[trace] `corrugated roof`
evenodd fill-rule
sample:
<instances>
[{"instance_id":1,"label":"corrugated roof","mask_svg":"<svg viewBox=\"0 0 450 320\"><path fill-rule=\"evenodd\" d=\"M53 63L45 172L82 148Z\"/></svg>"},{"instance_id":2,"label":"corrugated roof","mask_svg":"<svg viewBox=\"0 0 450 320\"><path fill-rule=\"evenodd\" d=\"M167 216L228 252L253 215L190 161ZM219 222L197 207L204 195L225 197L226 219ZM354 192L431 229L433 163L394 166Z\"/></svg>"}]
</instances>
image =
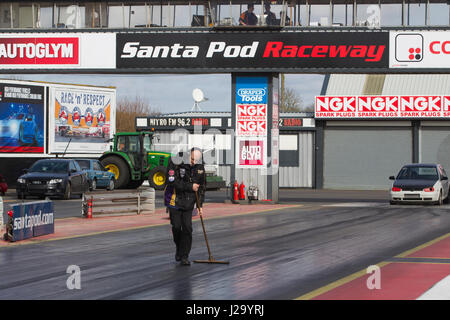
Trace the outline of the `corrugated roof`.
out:
<instances>
[{"instance_id":1,"label":"corrugated roof","mask_svg":"<svg viewBox=\"0 0 450 320\"><path fill-rule=\"evenodd\" d=\"M365 74L331 74L325 95L364 95L369 92L374 94L389 95L441 95L450 93L450 74L387 74L384 79L384 83L381 92L377 90L368 91L367 88L371 85L366 82L372 79Z\"/></svg>"}]
</instances>

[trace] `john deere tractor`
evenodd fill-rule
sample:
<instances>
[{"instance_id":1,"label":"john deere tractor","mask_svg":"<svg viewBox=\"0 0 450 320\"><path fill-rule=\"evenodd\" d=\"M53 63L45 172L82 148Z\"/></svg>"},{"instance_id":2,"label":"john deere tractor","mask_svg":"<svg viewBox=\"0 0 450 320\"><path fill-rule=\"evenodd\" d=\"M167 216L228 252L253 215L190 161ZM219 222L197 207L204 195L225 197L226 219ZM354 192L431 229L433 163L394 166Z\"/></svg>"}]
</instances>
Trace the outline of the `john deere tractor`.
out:
<instances>
[{"instance_id":1,"label":"john deere tractor","mask_svg":"<svg viewBox=\"0 0 450 320\"><path fill-rule=\"evenodd\" d=\"M151 151L153 132L133 132L129 133L115 133L113 147L109 152L105 152L101 157L100 160L104 167L115 175L116 181L115 188L122 189L133 189L141 186L144 181L148 179L150 186L158 190L163 190L165 185L166 169L168 165L168 160L171 154L164 152Z\"/></svg>"}]
</instances>

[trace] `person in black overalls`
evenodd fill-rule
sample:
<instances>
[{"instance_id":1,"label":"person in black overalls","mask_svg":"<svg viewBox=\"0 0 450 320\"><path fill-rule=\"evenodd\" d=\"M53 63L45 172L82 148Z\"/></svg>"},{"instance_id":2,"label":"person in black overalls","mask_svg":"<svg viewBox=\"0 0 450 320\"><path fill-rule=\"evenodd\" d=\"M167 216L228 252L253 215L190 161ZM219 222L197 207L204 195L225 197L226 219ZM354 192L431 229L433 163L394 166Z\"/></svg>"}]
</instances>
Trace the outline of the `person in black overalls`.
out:
<instances>
[{"instance_id":1,"label":"person in black overalls","mask_svg":"<svg viewBox=\"0 0 450 320\"><path fill-rule=\"evenodd\" d=\"M206 176L204 166L202 160L203 159L201 150L197 148L193 148L190 153L190 164L182 163L177 165L173 163L172 158L169 162L166 179L167 183L166 188L166 193L170 190L169 198L167 204L169 211L172 228L173 238L176 245L176 253L175 257L176 261L181 261L181 265L190 265L189 256L192 244L192 212L196 203L196 197L195 192L198 193L200 205L198 209L199 214L203 215L202 206L204 201L206 181Z\"/></svg>"}]
</instances>

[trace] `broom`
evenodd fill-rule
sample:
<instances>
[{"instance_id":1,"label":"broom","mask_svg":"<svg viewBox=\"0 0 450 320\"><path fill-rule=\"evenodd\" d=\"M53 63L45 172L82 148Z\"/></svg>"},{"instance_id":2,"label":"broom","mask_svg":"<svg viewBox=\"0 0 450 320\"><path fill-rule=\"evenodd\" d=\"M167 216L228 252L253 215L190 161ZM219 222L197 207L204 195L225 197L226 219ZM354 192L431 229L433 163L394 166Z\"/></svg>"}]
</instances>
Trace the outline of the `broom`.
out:
<instances>
[{"instance_id":1,"label":"broom","mask_svg":"<svg viewBox=\"0 0 450 320\"><path fill-rule=\"evenodd\" d=\"M206 243L208 251L209 256L208 260L194 260L194 263L198 263L223 264L229 264L229 262L227 261L219 261L215 260L211 253L207 237L203 219L202 214L200 214L200 217L203 230L204 236ZM199 204L200 204L198 195L197 191L195 192L196 198L197 207L199 210L200 206Z\"/></svg>"}]
</instances>

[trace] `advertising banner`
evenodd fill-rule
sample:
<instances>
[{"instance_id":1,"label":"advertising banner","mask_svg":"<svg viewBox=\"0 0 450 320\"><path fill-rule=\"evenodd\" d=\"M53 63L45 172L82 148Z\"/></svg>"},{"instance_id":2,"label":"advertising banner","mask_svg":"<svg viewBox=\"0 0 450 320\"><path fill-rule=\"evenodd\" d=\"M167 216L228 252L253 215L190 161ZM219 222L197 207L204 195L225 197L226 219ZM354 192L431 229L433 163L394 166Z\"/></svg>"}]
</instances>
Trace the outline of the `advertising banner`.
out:
<instances>
[{"instance_id":1,"label":"advertising banner","mask_svg":"<svg viewBox=\"0 0 450 320\"><path fill-rule=\"evenodd\" d=\"M39 201L37 202L30 202L28 203L11 205L13 213L13 241L17 241L48 234L54 233L54 218L53 201Z\"/></svg>"},{"instance_id":2,"label":"advertising banner","mask_svg":"<svg viewBox=\"0 0 450 320\"><path fill-rule=\"evenodd\" d=\"M265 168L267 163L267 147L266 143L267 139L263 137L261 138L237 138L237 149L236 158L237 168L249 168L253 169L258 168Z\"/></svg>"},{"instance_id":3,"label":"advertising banner","mask_svg":"<svg viewBox=\"0 0 450 320\"><path fill-rule=\"evenodd\" d=\"M347 71L351 68L388 68L389 60L389 32L318 32L313 31L300 33L288 32L237 32L197 33L183 32L170 34L164 33L117 33L117 51L116 55L117 69L147 69L161 72L167 69L190 70L199 70L212 69L225 72L239 72L253 70L268 72L279 72L284 69L291 71L319 68L323 70L332 69L342 69Z\"/></svg>"},{"instance_id":4,"label":"advertising banner","mask_svg":"<svg viewBox=\"0 0 450 320\"><path fill-rule=\"evenodd\" d=\"M115 33L0 33L0 70L3 69L115 69Z\"/></svg>"},{"instance_id":5,"label":"advertising banner","mask_svg":"<svg viewBox=\"0 0 450 320\"><path fill-rule=\"evenodd\" d=\"M49 131L50 153L61 153L65 151L68 153L101 153L108 150L109 146L109 141L113 136L113 132L115 129L115 91L112 89L97 89L66 87L51 87L50 92Z\"/></svg>"},{"instance_id":6,"label":"advertising banner","mask_svg":"<svg viewBox=\"0 0 450 320\"><path fill-rule=\"evenodd\" d=\"M7 83L0 83L0 153L44 153L44 122L45 117L44 100L44 87L25 84Z\"/></svg>"},{"instance_id":7,"label":"advertising banner","mask_svg":"<svg viewBox=\"0 0 450 320\"><path fill-rule=\"evenodd\" d=\"M417 32L413 31L403 32L396 32L392 31L390 34L390 57L389 68L436 68L441 69L446 68L450 68L450 33L447 31L435 31Z\"/></svg>"},{"instance_id":8,"label":"advertising banner","mask_svg":"<svg viewBox=\"0 0 450 320\"><path fill-rule=\"evenodd\" d=\"M442 96L431 95L427 96L317 96L315 103L315 118L339 119L360 118L372 119L401 118L450 118L450 96Z\"/></svg>"},{"instance_id":9,"label":"advertising banner","mask_svg":"<svg viewBox=\"0 0 450 320\"><path fill-rule=\"evenodd\" d=\"M265 168L267 165L267 154L268 116L268 77L236 77L235 107L236 119L235 125L236 131L236 168Z\"/></svg>"}]
</instances>

